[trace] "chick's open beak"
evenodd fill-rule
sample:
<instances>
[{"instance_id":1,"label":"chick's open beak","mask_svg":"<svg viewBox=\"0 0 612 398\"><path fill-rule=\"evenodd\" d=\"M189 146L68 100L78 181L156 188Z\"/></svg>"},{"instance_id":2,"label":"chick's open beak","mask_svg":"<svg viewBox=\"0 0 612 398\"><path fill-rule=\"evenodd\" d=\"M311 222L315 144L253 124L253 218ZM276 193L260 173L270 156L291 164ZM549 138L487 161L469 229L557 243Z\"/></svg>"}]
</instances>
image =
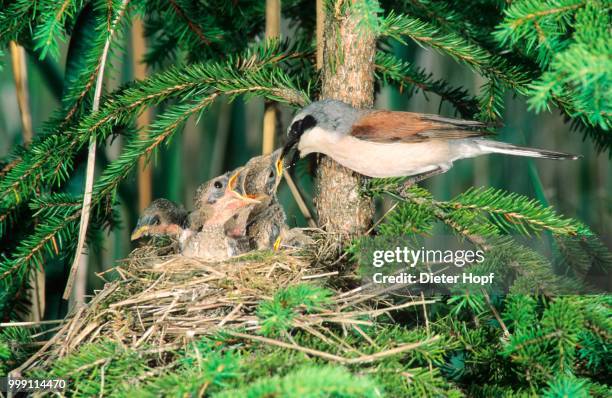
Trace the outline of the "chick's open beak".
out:
<instances>
[{"instance_id":1,"label":"chick's open beak","mask_svg":"<svg viewBox=\"0 0 612 398\"><path fill-rule=\"evenodd\" d=\"M283 171L284 170L283 163L283 157L281 156L276 162L276 169L278 178L282 177Z\"/></svg>"},{"instance_id":2,"label":"chick's open beak","mask_svg":"<svg viewBox=\"0 0 612 398\"><path fill-rule=\"evenodd\" d=\"M226 193L229 193L247 204L258 204L262 202L254 195L245 194L244 183L244 177L242 174L246 169L243 167L231 176L227 184Z\"/></svg>"}]
</instances>

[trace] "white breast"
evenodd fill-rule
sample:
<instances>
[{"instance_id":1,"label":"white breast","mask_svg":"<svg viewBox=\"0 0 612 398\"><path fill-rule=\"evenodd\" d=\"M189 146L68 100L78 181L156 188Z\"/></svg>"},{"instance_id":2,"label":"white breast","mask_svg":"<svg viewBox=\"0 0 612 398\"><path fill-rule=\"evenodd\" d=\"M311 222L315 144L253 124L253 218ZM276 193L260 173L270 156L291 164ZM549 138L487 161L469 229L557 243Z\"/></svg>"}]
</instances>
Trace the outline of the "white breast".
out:
<instances>
[{"instance_id":1,"label":"white breast","mask_svg":"<svg viewBox=\"0 0 612 398\"><path fill-rule=\"evenodd\" d=\"M299 148L302 155L314 152L319 152L329 156L342 165L361 174L372 177L390 177L409 176L433 170L439 167L448 168L455 157L451 155L448 141L432 140L426 142L404 143L377 143L358 139L348 135L339 137L325 132L316 127L304 135L300 141Z\"/></svg>"}]
</instances>

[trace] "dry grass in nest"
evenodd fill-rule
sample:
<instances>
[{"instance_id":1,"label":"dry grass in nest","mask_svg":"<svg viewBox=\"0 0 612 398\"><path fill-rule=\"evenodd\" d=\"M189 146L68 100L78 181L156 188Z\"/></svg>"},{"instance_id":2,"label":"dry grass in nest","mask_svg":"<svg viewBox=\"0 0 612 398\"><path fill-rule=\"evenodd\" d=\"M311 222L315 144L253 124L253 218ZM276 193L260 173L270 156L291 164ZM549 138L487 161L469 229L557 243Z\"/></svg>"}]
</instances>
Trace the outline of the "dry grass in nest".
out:
<instances>
[{"instance_id":1,"label":"dry grass in nest","mask_svg":"<svg viewBox=\"0 0 612 398\"><path fill-rule=\"evenodd\" d=\"M160 352L169 351L183 346L197 336L213 334L221 330L237 337L301 351L316 356L345 363L374 360L376 355L365 358L345 358L257 335L260 327L255 311L261 301L269 299L281 288L315 279L321 280L338 274L313 265L313 256L287 249L276 253L256 252L219 263L209 263L177 255L159 255L161 250L151 247L144 247L136 250L119 265L101 276L107 280L111 271L119 277L108 281L102 290L97 292L89 303L74 310L52 339L19 370L50 366L55 360L73 352L83 344L95 342L103 338L110 339L130 348L150 350L152 346ZM344 328L359 328L373 323L363 317L373 319L394 309L431 303L427 301L414 301L397 306L385 305L380 292L362 288L338 294L332 298L332 309L313 314L301 313L295 319L294 326L319 337L329 324L337 324ZM379 354L384 356L414 348L414 342ZM373 300L377 300L377 310L365 304ZM435 335L423 344L437 339Z\"/></svg>"}]
</instances>

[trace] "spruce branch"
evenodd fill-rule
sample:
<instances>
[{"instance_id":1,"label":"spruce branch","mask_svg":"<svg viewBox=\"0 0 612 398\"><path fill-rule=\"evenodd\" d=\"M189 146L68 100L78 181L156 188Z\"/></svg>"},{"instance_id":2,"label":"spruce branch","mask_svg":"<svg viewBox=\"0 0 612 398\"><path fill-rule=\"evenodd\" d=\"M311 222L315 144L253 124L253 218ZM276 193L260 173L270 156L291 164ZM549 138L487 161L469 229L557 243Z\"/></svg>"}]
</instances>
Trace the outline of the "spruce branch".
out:
<instances>
[{"instance_id":1,"label":"spruce branch","mask_svg":"<svg viewBox=\"0 0 612 398\"><path fill-rule=\"evenodd\" d=\"M44 254L54 257L58 255L64 242L70 244L72 232L74 232L75 222L80 215L77 211L71 214L66 212L67 214L48 219L36 225L34 234L21 240L14 252L11 259L5 257L0 264L0 281L4 287L9 286L13 284L12 278L18 280L23 280L32 267L42 268Z\"/></svg>"},{"instance_id":2,"label":"spruce branch","mask_svg":"<svg viewBox=\"0 0 612 398\"><path fill-rule=\"evenodd\" d=\"M206 38L200 27L190 19L190 17L186 14L175 0L169 0L170 5L181 18L184 19L188 26L191 31L196 34L197 37L207 46L211 44L210 39Z\"/></svg>"},{"instance_id":3,"label":"spruce branch","mask_svg":"<svg viewBox=\"0 0 612 398\"><path fill-rule=\"evenodd\" d=\"M14 41L19 42L20 36L23 31L29 30L37 16L36 9L36 2L31 0L16 0L4 6L0 11L0 43L1 47L6 47L10 41Z\"/></svg>"},{"instance_id":4,"label":"spruce branch","mask_svg":"<svg viewBox=\"0 0 612 398\"><path fill-rule=\"evenodd\" d=\"M502 45L508 43L513 45L523 40L527 41L526 46L529 52L534 49L538 43L543 44L547 41L545 30L550 33L554 32L560 36L570 23L571 16L577 9L585 6L588 2L584 0L565 0L545 1L528 0L514 3L504 10L504 20L499 24L495 33L495 37Z\"/></svg>"},{"instance_id":5,"label":"spruce branch","mask_svg":"<svg viewBox=\"0 0 612 398\"><path fill-rule=\"evenodd\" d=\"M504 233L517 232L528 236L543 231L549 231L557 235L590 241L595 239L591 231L580 222L558 216L552 208L543 206L536 201L520 195L490 188L473 188L448 201L438 201L427 191L418 187L402 188L401 179L373 179L368 183L367 192L376 196L389 195L401 202L385 218L377 230L380 235L392 238L405 235L426 234L432 227L432 222L435 218L448 226L457 234L488 253L486 258L492 260L481 266L473 266L473 271L494 272L501 278L511 269L516 269L512 275L508 275L515 284L512 289L526 293L554 291L569 292L575 291L579 287L575 282L553 275L550 263L536 253L522 246L516 248L513 239L505 240ZM503 269L498 268L500 264L506 264Z\"/></svg>"},{"instance_id":6,"label":"spruce branch","mask_svg":"<svg viewBox=\"0 0 612 398\"><path fill-rule=\"evenodd\" d=\"M542 397L546 398L563 397L567 397L586 398L592 396L589 390L587 380L581 379L565 374L551 379L548 384L548 388L543 391ZM608 394L611 391L607 391Z\"/></svg>"},{"instance_id":7,"label":"spruce branch","mask_svg":"<svg viewBox=\"0 0 612 398\"><path fill-rule=\"evenodd\" d=\"M78 0L64 0L60 1L48 0L38 1L37 7L40 14L38 24L33 35L34 43L34 50L39 52L40 59L44 59L48 53L56 59L59 55L58 38L64 37L66 20L73 17L82 5L82 1Z\"/></svg>"},{"instance_id":8,"label":"spruce branch","mask_svg":"<svg viewBox=\"0 0 612 398\"><path fill-rule=\"evenodd\" d=\"M451 103L464 118L472 118L476 113L478 108L476 99L470 96L465 89L458 87L452 87L442 79L434 80L432 75L410 63L402 60L393 55L386 52L378 51L376 55L376 63L375 68L376 78L385 82L393 82L398 83L401 92L407 84L411 91L421 90L424 94L427 92L432 92L439 96L442 100Z\"/></svg>"},{"instance_id":9,"label":"spruce branch","mask_svg":"<svg viewBox=\"0 0 612 398\"><path fill-rule=\"evenodd\" d=\"M542 71L524 63L515 62L506 56L500 56L485 48L478 43L455 32L447 32L438 27L410 16L398 15L391 12L382 21L381 36L393 38L405 44L403 37L408 36L418 44L431 47L465 64L482 75L495 80L497 85L511 89L524 96L531 97L532 105L538 104L541 108L534 108L540 111L550 101L560 108L567 117L580 121L582 127L588 130L590 135L594 135L601 146L608 146L610 140L606 138L605 130L610 128L610 120L609 101L605 101L607 92L602 84L608 75L602 75L602 71L611 69L605 67L610 61L590 62L592 58L586 58L579 48L571 57L574 66L573 70L579 70L584 74L554 75L544 75L547 79L542 82L540 86L531 86L532 82ZM591 91L587 91L582 98L567 94L565 87L557 85L553 86L553 81L556 79L564 84L569 83L574 86L585 83L579 78L590 71L584 67L585 62L590 67L596 65L600 66L587 81L592 84L587 85ZM607 14L596 9L600 20L607 20ZM593 106L597 109L593 112L586 111ZM596 131L596 126L605 131Z\"/></svg>"},{"instance_id":10,"label":"spruce branch","mask_svg":"<svg viewBox=\"0 0 612 398\"><path fill-rule=\"evenodd\" d=\"M381 393L377 384L371 377L361 376L356 376L343 367L330 365L318 366L311 365L302 367L293 371L282 377L278 376L263 377L256 382L240 388L224 391L220 394L218 398L228 398L240 396L258 397L279 396L295 398L306 396L348 397L380 397Z\"/></svg>"},{"instance_id":11,"label":"spruce branch","mask_svg":"<svg viewBox=\"0 0 612 398\"><path fill-rule=\"evenodd\" d=\"M72 157L63 158L57 155L70 151L72 147L68 136L53 135L46 137L37 137L27 151L16 150L23 153L20 159L0 182L0 222L5 224L9 217L20 205L31 197L42 182L47 182L52 185L64 179L68 178L68 174L72 167ZM43 166L49 166L45 170ZM4 229L0 228L0 233Z\"/></svg>"},{"instance_id":12,"label":"spruce branch","mask_svg":"<svg viewBox=\"0 0 612 398\"><path fill-rule=\"evenodd\" d=\"M404 36L409 37L418 44L428 46L450 56L459 62L466 64L480 74L497 78L500 82L522 94L526 94L526 85L530 82L531 73L518 65L512 65L504 59L490 52L475 42L451 32L444 32L440 29L428 23L406 15L397 15L391 12L383 19L382 35L395 39L404 44Z\"/></svg>"},{"instance_id":13,"label":"spruce branch","mask_svg":"<svg viewBox=\"0 0 612 398\"><path fill-rule=\"evenodd\" d=\"M36 217L44 218L57 216L63 213L63 208L77 209L83 202L76 196L64 193L54 193L49 195L38 196L32 199L29 204L30 209L35 213L32 214Z\"/></svg>"},{"instance_id":14,"label":"spruce branch","mask_svg":"<svg viewBox=\"0 0 612 398\"><path fill-rule=\"evenodd\" d=\"M495 231L490 228L486 223L475 223L473 218L465 219L465 217L458 217L459 212L449 212L443 207L443 202L439 202L434 199L429 192L424 189L417 187L402 188L396 185L395 189L384 192L399 200L411 202L422 209L427 209L431 215L444 223L460 236L466 239L476 246L488 250L490 246L482 235L494 235Z\"/></svg>"},{"instance_id":15,"label":"spruce branch","mask_svg":"<svg viewBox=\"0 0 612 398\"><path fill-rule=\"evenodd\" d=\"M471 265L470 271L477 274L494 273L501 289L504 283L509 289L509 294L536 295L542 295L553 296L563 294L577 294L584 291L584 285L577 279L555 274L552 264L541 254L527 246L520 244L510 236L499 236L497 237L489 237L487 241L490 245L490 250L488 250L483 263Z\"/></svg>"},{"instance_id":16,"label":"spruce branch","mask_svg":"<svg viewBox=\"0 0 612 398\"><path fill-rule=\"evenodd\" d=\"M469 9L470 8L467 4L463 4L459 7L455 7L452 3L433 0L410 0L402 2L403 8L394 7L395 10L400 11L420 19L434 24L447 32L454 32L466 37L477 37L484 40L485 36L482 29L470 20Z\"/></svg>"},{"instance_id":17,"label":"spruce branch","mask_svg":"<svg viewBox=\"0 0 612 398\"><path fill-rule=\"evenodd\" d=\"M68 60L65 85L66 89L62 101L63 107L51 121L47 129L51 135L64 132L78 115L82 104L86 99L95 82L102 64L101 63L104 48L109 38L110 28L113 17L113 11L119 9L123 15L127 10L116 5L119 0L105 1L99 0L87 5L82 9L76 24L73 39L78 42L82 39L91 39L84 51L83 60ZM13 167L22 161L19 156L14 156L11 163ZM70 67L71 63L78 64L82 62L73 72ZM107 57L114 52L112 47L105 52ZM0 172L0 178L4 173Z\"/></svg>"},{"instance_id":18,"label":"spruce branch","mask_svg":"<svg viewBox=\"0 0 612 398\"><path fill-rule=\"evenodd\" d=\"M529 86L529 107L537 112L549 109L549 103L554 103L563 109L569 117L580 120L587 125L598 127L606 131L612 127L612 112L609 99L611 95L609 82L611 66L610 53L608 44L610 37L609 27L611 22L609 11L611 7L604 2L594 2L574 0L561 0L546 2L530 0L513 3L505 12L505 17L494 34L501 46L522 48L529 56L534 54L543 72L539 78Z\"/></svg>"},{"instance_id":19,"label":"spruce branch","mask_svg":"<svg viewBox=\"0 0 612 398\"><path fill-rule=\"evenodd\" d=\"M240 7L236 7L233 3L221 1L205 2L195 2L188 0L149 0L147 4L147 9L156 9L155 13L146 12L145 27L145 33L152 46L144 58L147 63L153 65L163 65L180 54L185 56L191 62L201 62L207 60L223 60L227 54L241 53L263 30L265 11L265 2L249 0L242 2Z\"/></svg>"},{"instance_id":20,"label":"spruce branch","mask_svg":"<svg viewBox=\"0 0 612 398\"><path fill-rule=\"evenodd\" d=\"M82 106L86 101L96 83L101 71L114 53L116 46L106 46L113 40L119 43L120 36L125 29L128 11L127 3L122 0L97 0L81 12L77 33L84 37L76 37L76 40L89 40L88 47L80 49L83 53L81 61L73 61L77 69L66 75L66 88L62 100L62 109L56 117L57 121L51 123L52 126L57 124L59 129L67 129L83 110Z\"/></svg>"},{"instance_id":21,"label":"spruce branch","mask_svg":"<svg viewBox=\"0 0 612 398\"><path fill-rule=\"evenodd\" d=\"M239 87L259 87L276 100L302 106L309 102L308 94L299 89L282 69L303 58L305 52L289 44L272 41L246 51L238 56L232 56L226 61L191 65L181 68L173 68L141 82L135 82L102 99L100 111L85 116L75 125L67 130L61 130L61 120L56 133L37 137L27 150L19 148L13 153L12 158L18 159L0 182L0 225L5 224L8 217L42 185L59 186L69 176L75 154L95 135L100 143L121 126L127 125L147 106L153 106L174 98L191 98L216 87L222 92Z\"/></svg>"},{"instance_id":22,"label":"spruce branch","mask_svg":"<svg viewBox=\"0 0 612 398\"><path fill-rule=\"evenodd\" d=\"M492 188L472 188L450 201L441 205L445 207L458 210L472 210L481 211L489 214L496 225L505 231L516 231L529 236L531 232L538 232L547 230L556 234L573 236L580 235L588 236L593 235L586 226L571 219L559 217L552 208L541 205L537 201L515 193L510 193Z\"/></svg>"},{"instance_id":23,"label":"spruce branch","mask_svg":"<svg viewBox=\"0 0 612 398\"><path fill-rule=\"evenodd\" d=\"M146 355L109 339L105 339L96 344L87 344L80 348L77 353L62 358L54 363L53 368L45 372L39 372L39 376L47 378L65 377L73 380L79 384L76 391L84 396L103 396L111 390L116 394L131 387L129 381L134 382L133 378L150 370L148 365L151 355Z\"/></svg>"},{"instance_id":24,"label":"spruce branch","mask_svg":"<svg viewBox=\"0 0 612 398\"><path fill-rule=\"evenodd\" d=\"M504 107L504 98L505 90L502 84L493 77L483 84L478 99L480 110L477 119L487 122L496 122L501 118Z\"/></svg>"},{"instance_id":25,"label":"spruce branch","mask_svg":"<svg viewBox=\"0 0 612 398\"><path fill-rule=\"evenodd\" d=\"M612 130L612 89L609 83L612 78L612 61L610 56L610 51L605 49L608 45L603 39L597 41L589 41L589 43L573 43L565 51L555 54L549 69L536 81L530 86L533 95L529 100L530 109L540 112L548 108L550 102L562 97L569 105L572 117L586 119L592 126L597 126L606 131ZM607 25L612 20L608 19Z\"/></svg>"}]
</instances>

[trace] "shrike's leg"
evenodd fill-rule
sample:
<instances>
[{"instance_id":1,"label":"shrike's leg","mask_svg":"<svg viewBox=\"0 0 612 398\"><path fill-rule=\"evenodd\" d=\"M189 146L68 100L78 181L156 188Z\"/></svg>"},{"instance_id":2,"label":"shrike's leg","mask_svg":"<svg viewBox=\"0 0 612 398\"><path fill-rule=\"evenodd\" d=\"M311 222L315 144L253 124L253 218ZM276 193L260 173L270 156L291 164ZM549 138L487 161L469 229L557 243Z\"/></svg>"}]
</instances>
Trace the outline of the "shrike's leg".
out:
<instances>
[{"instance_id":1,"label":"shrike's leg","mask_svg":"<svg viewBox=\"0 0 612 398\"><path fill-rule=\"evenodd\" d=\"M439 166L432 170L414 175L405 180L401 189L400 190L400 195L402 195L408 188L417 183L424 180L439 174L441 174L449 170L450 167L445 167Z\"/></svg>"}]
</instances>

